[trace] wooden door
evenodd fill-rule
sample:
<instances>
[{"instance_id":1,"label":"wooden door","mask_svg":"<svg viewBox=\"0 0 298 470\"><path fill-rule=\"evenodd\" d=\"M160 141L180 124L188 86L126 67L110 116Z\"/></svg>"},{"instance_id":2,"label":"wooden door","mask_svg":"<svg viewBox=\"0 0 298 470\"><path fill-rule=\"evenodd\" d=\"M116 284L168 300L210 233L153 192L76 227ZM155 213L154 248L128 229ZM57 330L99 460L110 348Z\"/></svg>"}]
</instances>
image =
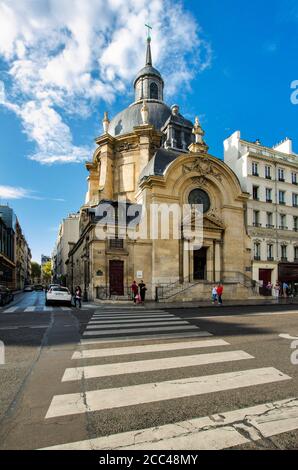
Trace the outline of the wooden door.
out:
<instances>
[{"instance_id":1,"label":"wooden door","mask_svg":"<svg viewBox=\"0 0 298 470\"><path fill-rule=\"evenodd\" d=\"M109 262L109 277L110 295L116 295L123 296L124 294L124 262L122 261L117 260L113 260Z\"/></svg>"}]
</instances>

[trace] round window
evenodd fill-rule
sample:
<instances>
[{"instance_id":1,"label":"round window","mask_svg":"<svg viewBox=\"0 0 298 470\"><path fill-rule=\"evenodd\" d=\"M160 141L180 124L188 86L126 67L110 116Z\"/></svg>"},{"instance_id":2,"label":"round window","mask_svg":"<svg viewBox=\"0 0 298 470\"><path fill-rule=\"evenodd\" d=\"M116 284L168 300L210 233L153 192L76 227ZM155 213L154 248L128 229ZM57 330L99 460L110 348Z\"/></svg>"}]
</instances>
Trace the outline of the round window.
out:
<instances>
[{"instance_id":1,"label":"round window","mask_svg":"<svg viewBox=\"0 0 298 470\"><path fill-rule=\"evenodd\" d=\"M210 208L210 200L209 196L204 190L200 189L195 189L190 192L188 199L189 204L194 205L199 205L199 204L203 205L203 212L206 213Z\"/></svg>"}]
</instances>

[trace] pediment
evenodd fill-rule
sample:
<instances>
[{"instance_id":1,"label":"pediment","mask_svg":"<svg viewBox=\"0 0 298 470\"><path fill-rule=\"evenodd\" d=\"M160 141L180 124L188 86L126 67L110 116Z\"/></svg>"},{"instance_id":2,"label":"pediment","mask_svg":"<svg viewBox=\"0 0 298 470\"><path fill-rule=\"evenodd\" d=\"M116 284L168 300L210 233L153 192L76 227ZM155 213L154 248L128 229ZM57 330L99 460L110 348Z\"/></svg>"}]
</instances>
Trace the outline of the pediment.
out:
<instances>
[{"instance_id":1,"label":"pediment","mask_svg":"<svg viewBox=\"0 0 298 470\"><path fill-rule=\"evenodd\" d=\"M225 225L224 224L219 218L212 216L205 215L204 218L204 229L219 230L223 230L225 229Z\"/></svg>"}]
</instances>

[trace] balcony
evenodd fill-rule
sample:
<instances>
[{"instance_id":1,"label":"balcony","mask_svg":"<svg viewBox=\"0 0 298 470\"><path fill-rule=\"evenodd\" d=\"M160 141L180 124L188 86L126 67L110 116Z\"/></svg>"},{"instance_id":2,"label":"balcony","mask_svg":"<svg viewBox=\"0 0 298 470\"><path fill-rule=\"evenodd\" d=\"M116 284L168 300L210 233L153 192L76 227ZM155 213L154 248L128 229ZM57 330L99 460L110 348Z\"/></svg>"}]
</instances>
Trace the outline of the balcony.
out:
<instances>
[{"instance_id":1,"label":"balcony","mask_svg":"<svg viewBox=\"0 0 298 470\"><path fill-rule=\"evenodd\" d=\"M259 173L257 172L253 172L252 175L253 176L255 177L259 177Z\"/></svg>"},{"instance_id":2,"label":"balcony","mask_svg":"<svg viewBox=\"0 0 298 470\"><path fill-rule=\"evenodd\" d=\"M269 180L272 180L272 177L270 175L266 175L265 178Z\"/></svg>"},{"instance_id":3,"label":"balcony","mask_svg":"<svg viewBox=\"0 0 298 470\"><path fill-rule=\"evenodd\" d=\"M260 198L257 196L253 196L253 200L256 201L260 201Z\"/></svg>"},{"instance_id":4,"label":"balcony","mask_svg":"<svg viewBox=\"0 0 298 470\"><path fill-rule=\"evenodd\" d=\"M285 182L285 178L278 178L278 181L281 182Z\"/></svg>"},{"instance_id":5,"label":"balcony","mask_svg":"<svg viewBox=\"0 0 298 470\"><path fill-rule=\"evenodd\" d=\"M256 261L260 261L261 260L261 256L254 256L254 260Z\"/></svg>"},{"instance_id":6,"label":"balcony","mask_svg":"<svg viewBox=\"0 0 298 470\"><path fill-rule=\"evenodd\" d=\"M296 208L298 208L298 203L293 203L293 207Z\"/></svg>"},{"instance_id":7,"label":"balcony","mask_svg":"<svg viewBox=\"0 0 298 470\"><path fill-rule=\"evenodd\" d=\"M261 226L262 228L262 224L257 222L253 222L253 226L256 227L260 228Z\"/></svg>"},{"instance_id":8,"label":"balcony","mask_svg":"<svg viewBox=\"0 0 298 470\"><path fill-rule=\"evenodd\" d=\"M294 232L298 232L298 227L294 227L293 230Z\"/></svg>"},{"instance_id":9,"label":"balcony","mask_svg":"<svg viewBox=\"0 0 298 470\"><path fill-rule=\"evenodd\" d=\"M266 228L270 229L274 229L275 227L275 226L271 224L267 224L266 227Z\"/></svg>"},{"instance_id":10,"label":"balcony","mask_svg":"<svg viewBox=\"0 0 298 470\"><path fill-rule=\"evenodd\" d=\"M288 230L288 227L283 225L281 225L280 227L279 225L279 230Z\"/></svg>"},{"instance_id":11,"label":"balcony","mask_svg":"<svg viewBox=\"0 0 298 470\"><path fill-rule=\"evenodd\" d=\"M279 201L279 204L282 205L286 205L286 202L284 201Z\"/></svg>"},{"instance_id":12,"label":"balcony","mask_svg":"<svg viewBox=\"0 0 298 470\"><path fill-rule=\"evenodd\" d=\"M267 204L268 203L272 203L274 201L271 199L266 199Z\"/></svg>"},{"instance_id":13,"label":"balcony","mask_svg":"<svg viewBox=\"0 0 298 470\"><path fill-rule=\"evenodd\" d=\"M274 261L274 257L269 257L268 255L267 260L268 261L273 262Z\"/></svg>"}]
</instances>

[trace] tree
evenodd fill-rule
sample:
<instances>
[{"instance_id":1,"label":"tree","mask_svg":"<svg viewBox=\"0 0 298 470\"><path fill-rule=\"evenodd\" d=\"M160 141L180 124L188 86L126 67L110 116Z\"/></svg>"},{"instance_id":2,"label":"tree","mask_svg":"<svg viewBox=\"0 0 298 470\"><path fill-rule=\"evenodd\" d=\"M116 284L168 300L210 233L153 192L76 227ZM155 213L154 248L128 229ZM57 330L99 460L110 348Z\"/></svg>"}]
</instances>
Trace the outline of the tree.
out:
<instances>
[{"instance_id":1,"label":"tree","mask_svg":"<svg viewBox=\"0 0 298 470\"><path fill-rule=\"evenodd\" d=\"M52 265L51 261L49 261L44 264L43 263L42 270L42 276L43 282L48 283L50 283L52 276Z\"/></svg>"},{"instance_id":2,"label":"tree","mask_svg":"<svg viewBox=\"0 0 298 470\"><path fill-rule=\"evenodd\" d=\"M39 282L41 277L41 266L36 262L31 262L31 275L32 281L36 281Z\"/></svg>"}]
</instances>

